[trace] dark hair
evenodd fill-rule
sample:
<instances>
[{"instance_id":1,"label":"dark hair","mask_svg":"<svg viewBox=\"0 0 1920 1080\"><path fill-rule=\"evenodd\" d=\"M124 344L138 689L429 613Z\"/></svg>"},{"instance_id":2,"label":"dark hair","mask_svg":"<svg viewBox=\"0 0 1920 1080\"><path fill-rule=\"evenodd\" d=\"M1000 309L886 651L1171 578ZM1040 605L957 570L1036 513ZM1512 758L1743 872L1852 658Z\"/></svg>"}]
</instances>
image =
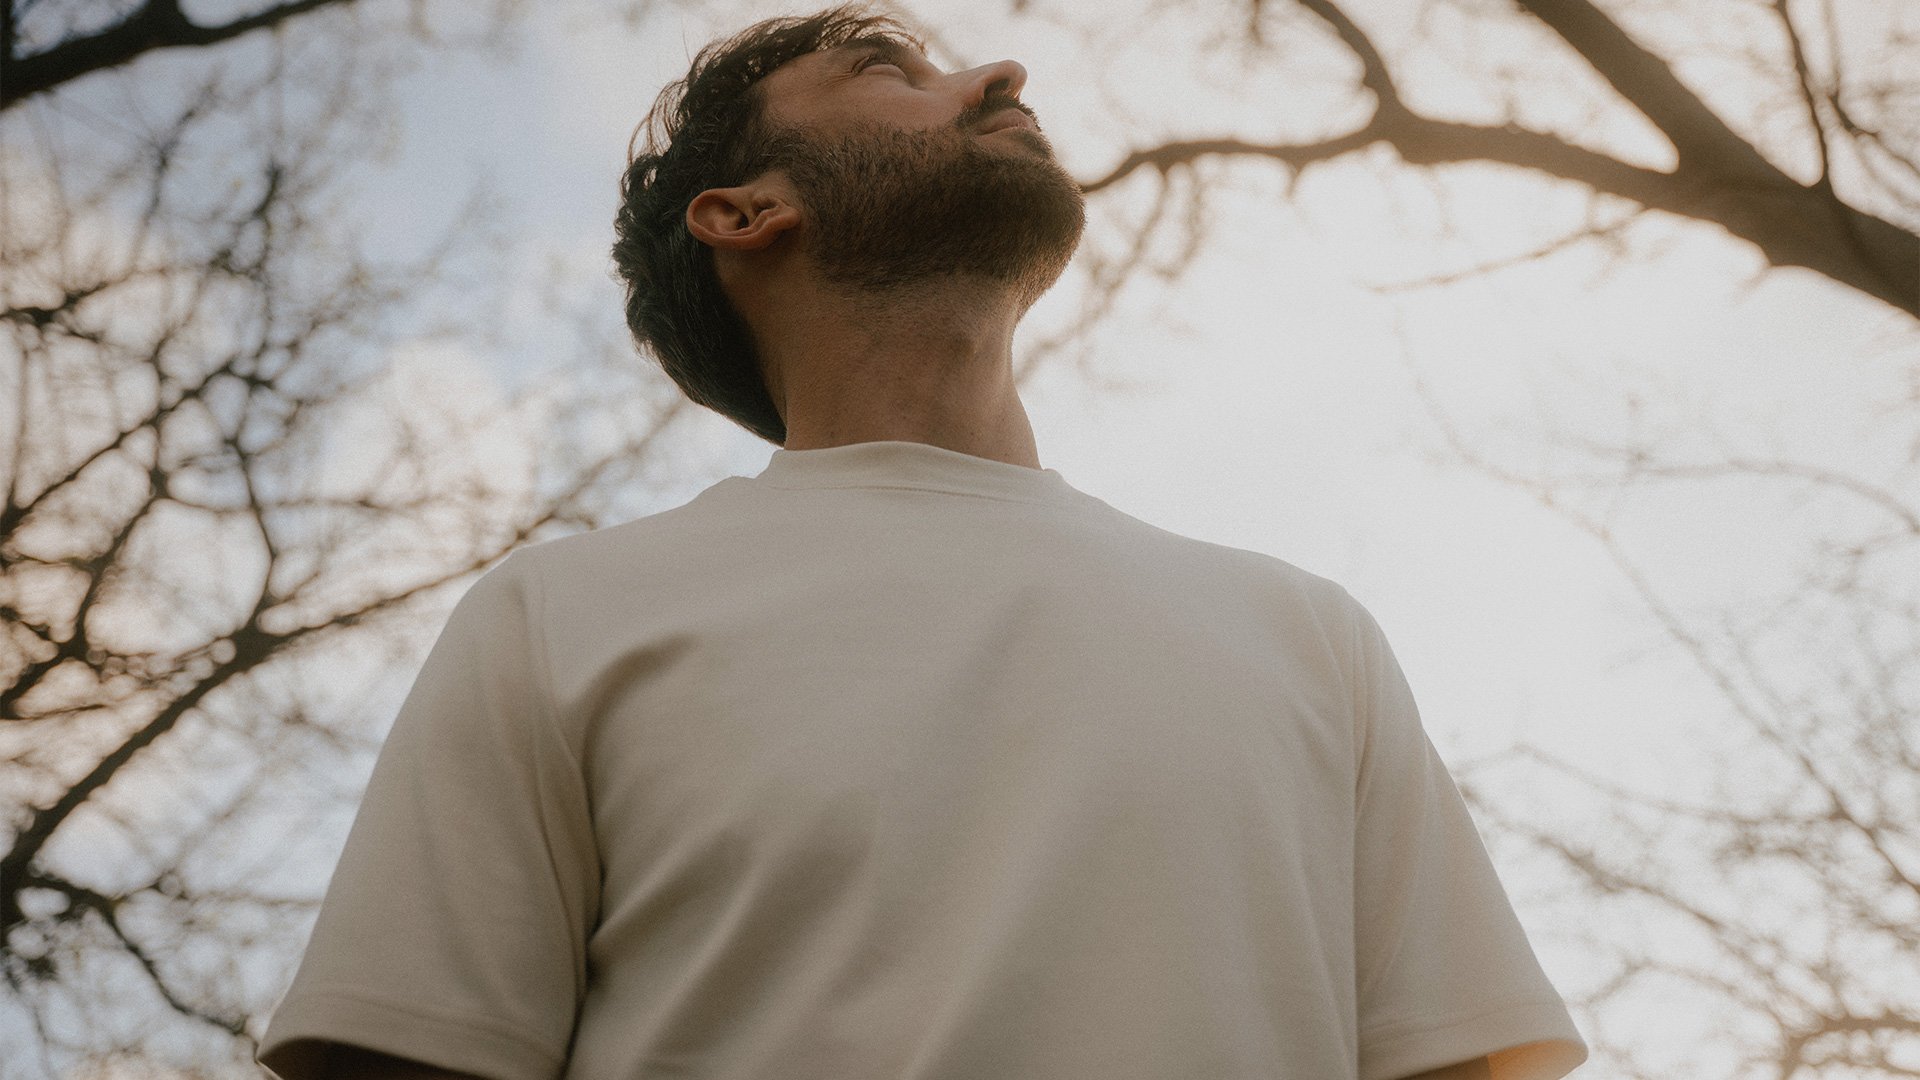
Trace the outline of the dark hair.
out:
<instances>
[{"instance_id":1,"label":"dark hair","mask_svg":"<svg viewBox=\"0 0 1920 1080\"><path fill-rule=\"evenodd\" d=\"M860 4L844 4L815 14L767 19L698 51L685 78L666 86L635 132L648 131L646 152L635 158L630 140L612 251L616 275L626 286L625 317L636 344L651 352L666 374L691 398L774 444L784 447L787 429L766 386L760 357L747 325L724 293L714 266L712 249L692 235L683 219L688 205L703 190L739 185L777 165L779 139L765 117L760 80L789 60L861 37L880 37L925 51L923 43L891 17L870 13Z\"/></svg>"}]
</instances>

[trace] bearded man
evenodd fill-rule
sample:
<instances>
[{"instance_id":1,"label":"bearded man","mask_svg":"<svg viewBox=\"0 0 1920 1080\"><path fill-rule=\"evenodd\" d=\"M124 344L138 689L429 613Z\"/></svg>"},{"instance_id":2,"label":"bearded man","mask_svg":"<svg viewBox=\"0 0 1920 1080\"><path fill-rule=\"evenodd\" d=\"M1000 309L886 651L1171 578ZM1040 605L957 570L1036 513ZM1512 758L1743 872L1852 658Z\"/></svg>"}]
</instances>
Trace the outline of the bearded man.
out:
<instances>
[{"instance_id":1,"label":"bearded man","mask_svg":"<svg viewBox=\"0 0 1920 1080\"><path fill-rule=\"evenodd\" d=\"M762 23L703 50L648 118L663 128L623 176L614 250L633 336L688 396L778 447L757 477L726 477L684 505L616 526L521 547L477 580L453 611L384 744L301 965L258 1054L280 1077L464 1077L602 1080L1556 1080L1585 1060L1587 1048L1534 955L1377 621L1341 585L1271 556L1181 537L1133 519L1042 467L1011 367L1015 325L1066 269L1086 224L1082 196L1023 100L1028 73L1014 60L948 73L895 21L847 7Z\"/></svg>"}]
</instances>

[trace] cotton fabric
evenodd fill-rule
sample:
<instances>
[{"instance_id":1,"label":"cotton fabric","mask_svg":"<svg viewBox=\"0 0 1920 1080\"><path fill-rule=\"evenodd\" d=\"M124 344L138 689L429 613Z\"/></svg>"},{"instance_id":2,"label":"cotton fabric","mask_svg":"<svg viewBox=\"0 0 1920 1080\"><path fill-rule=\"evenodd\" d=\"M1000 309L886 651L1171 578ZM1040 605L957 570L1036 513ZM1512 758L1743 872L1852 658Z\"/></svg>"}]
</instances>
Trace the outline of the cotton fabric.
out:
<instances>
[{"instance_id":1,"label":"cotton fabric","mask_svg":"<svg viewBox=\"0 0 1920 1080\"><path fill-rule=\"evenodd\" d=\"M1526 937L1378 622L1343 586L1271 556L1183 537L1142 522L1069 485L1062 475L909 441L776 452L759 476L724 478L684 505L621 525L520 548L478 578L453 609L385 739L295 978L272 1018L257 1058L285 1080L309 1078L315 1039L345 1042L499 1080L1389 1080L1488 1054L1497 1080L1557 1080L1589 1052Z\"/></svg>"}]
</instances>

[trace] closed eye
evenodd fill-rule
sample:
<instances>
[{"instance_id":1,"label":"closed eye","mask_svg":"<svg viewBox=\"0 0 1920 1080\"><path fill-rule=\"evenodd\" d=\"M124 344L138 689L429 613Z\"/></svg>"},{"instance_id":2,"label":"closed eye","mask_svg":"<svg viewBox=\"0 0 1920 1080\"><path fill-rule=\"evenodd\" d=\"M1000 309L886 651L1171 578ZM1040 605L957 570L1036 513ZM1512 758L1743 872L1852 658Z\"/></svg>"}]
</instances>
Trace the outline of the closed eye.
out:
<instances>
[{"instance_id":1,"label":"closed eye","mask_svg":"<svg viewBox=\"0 0 1920 1080\"><path fill-rule=\"evenodd\" d=\"M863 72L869 67L878 66L891 67L905 75L898 66L884 59L878 54L869 54L858 61L853 69L856 74Z\"/></svg>"}]
</instances>

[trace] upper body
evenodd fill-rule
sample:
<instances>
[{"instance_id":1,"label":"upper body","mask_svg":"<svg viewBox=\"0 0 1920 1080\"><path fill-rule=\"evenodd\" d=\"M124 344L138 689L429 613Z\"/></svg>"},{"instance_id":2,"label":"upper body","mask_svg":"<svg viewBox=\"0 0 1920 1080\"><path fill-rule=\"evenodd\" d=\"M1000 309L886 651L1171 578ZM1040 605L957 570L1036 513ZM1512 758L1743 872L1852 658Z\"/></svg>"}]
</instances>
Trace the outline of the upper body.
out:
<instances>
[{"instance_id":1,"label":"upper body","mask_svg":"<svg viewBox=\"0 0 1920 1080\"><path fill-rule=\"evenodd\" d=\"M520 549L477 581L452 612L384 744L296 980L272 1022L260 1056L289 1080L305 1080L298 1041L335 1040L485 1077L968 1080L1167 1080L1174 1077L1389 1080L1484 1056L1500 1080L1549 1080L1574 1067L1586 1050L1528 943L1378 624L1341 586L1272 557L1165 533L1073 488L1059 475L910 442L883 441L777 453L759 477L729 477L673 511Z\"/></svg>"},{"instance_id":2,"label":"upper body","mask_svg":"<svg viewBox=\"0 0 1920 1080\"><path fill-rule=\"evenodd\" d=\"M285 1076L987 1080L1557 1078L1587 1051L1528 944L1377 624L1341 587L1268 556L1187 540L1129 518L1042 468L1011 366L1016 323L1067 267L1086 221L1081 196L1021 99L1027 72L1012 60L946 73L890 21L841 10L760 24L705 50L658 104L668 141L628 165L615 248L634 336L692 398L781 447L764 474L723 480L686 505L621 526L520 549L477 581L447 621L383 747L297 975L262 1041L260 1060Z\"/></svg>"}]
</instances>

